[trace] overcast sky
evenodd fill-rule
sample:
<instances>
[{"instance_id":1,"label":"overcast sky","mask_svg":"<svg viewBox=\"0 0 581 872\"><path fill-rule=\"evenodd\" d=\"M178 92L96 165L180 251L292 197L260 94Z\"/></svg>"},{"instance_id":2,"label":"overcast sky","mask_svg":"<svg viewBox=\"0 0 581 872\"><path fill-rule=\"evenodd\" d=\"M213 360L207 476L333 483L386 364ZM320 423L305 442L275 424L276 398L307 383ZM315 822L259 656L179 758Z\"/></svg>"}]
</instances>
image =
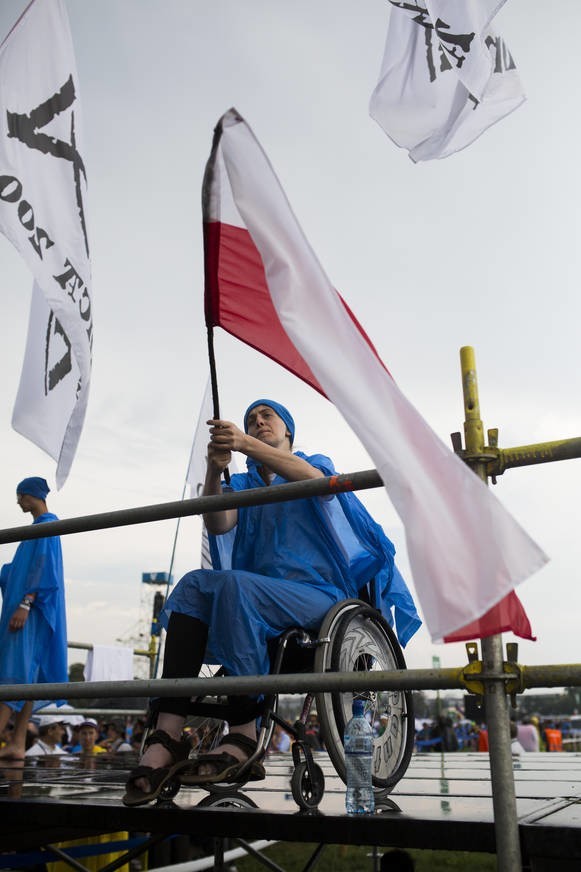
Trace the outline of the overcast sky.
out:
<instances>
[{"instance_id":1,"label":"overcast sky","mask_svg":"<svg viewBox=\"0 0 581 872\"><path fill-rule=\"evenodd\" d=\"M174 500L181 497L196 419L208 373L204 319L200 189L215 122L232 105L245 117L268 154L298 218L327 273L364 326L400 387L448 446L450 434L464 425L458 349L465 344L475 347L484 425L500 429L500 445L506 447L581 435L579 348L579 164L581 71L578 62L581 5L575 0L558 0L551 4L509 0L495 21L518 66L528 101L462 152L444 160L414 165L368 116L368 101L378 77L389 16L387 0L211 0L67 0L83 103L95 329L92 384L84 430L68 482L49 496L49 508L63 518ZM581 460L509 470L498 482L496 494L550 556L549 565L517 588L539 640L519 643L521 663L577 662L581 603L578 495L581 488ZM70 640L107 644L130 637L139 620L147 618L141 572L168 570L175 530L175 521L63 537ZM255 352L218 330L216 346L223 416L238 421L251 399L269 396L289 406L296 418L298 448L330 454L342 472L370 468L370 459L329 402ZM26 524L15 502L15 484L26 475L44 475L54 490L55 462L10 428L25 343L32 278L17 252L0 236L0 292L2 303L0 426L0 528ZM430 666L435 654L445 667L465 663L464 645L434 646L423 627L405 650L410 667ZM361 496L396 544L400 566L410 581L402 526L383 489ZM199 520L181 522L174 577L199 565ZM27 4L22 0L1 0L0 35L4 36ZM0 563L10 560L15 546L0 546Z\"/></svg>"}]
</instances>

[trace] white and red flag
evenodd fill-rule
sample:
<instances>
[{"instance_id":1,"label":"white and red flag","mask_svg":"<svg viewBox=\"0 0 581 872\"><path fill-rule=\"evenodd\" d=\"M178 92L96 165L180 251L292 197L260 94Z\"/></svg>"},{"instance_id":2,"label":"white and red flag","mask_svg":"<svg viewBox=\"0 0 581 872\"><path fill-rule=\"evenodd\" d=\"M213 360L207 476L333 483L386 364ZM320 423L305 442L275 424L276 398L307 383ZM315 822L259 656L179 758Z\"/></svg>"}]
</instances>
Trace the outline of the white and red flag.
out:
<instances>
[{"instance_id":1,"label":"white and red flag","mask_svg":"<svg viewBox=\"0 0 581 872\"><path fill-rule=\"evenodd\" d=\"M33 0L0 46L0 229L23 256L34 278L26 351L13 417L13 427L57 460L56 482L59 489L68 476L83 425L89 392L93 322L89 252L85 216L86 179L82 148L78 80L69 24L63 0Z\"/></svg>"},{"instance_id":2,"label":"white and red flag","mask_svg":"<svg viewBox=\"0 0 581 872\"><path fill-rule=\"evenodd\" d=\"M206 312L209 325L224 327L322 391L344 416L371 456L405 528L409 557L416 589L432 639L439 641L484 615L548 559L484 484L436 435L403 395L326 276L297 221L267 157L245 121L233 108L220 119L206 170L203 193L206 273ZM487 635L504 628L488 626Z\"/></svg>"},{"instance_id":3,"label":"white and red flag","mask_svg":"<svg viewBox=\"0 0 581 872\"><path fill-rule=\"evenodd\" d=\"M391 10L384 54L379 79L370 101L370 114L397 145L408 150L414 162L447 157L469 145L488 128L520 106L525 97L514 61L503 39L492 30L490 23L505 0L497 0L391 0Z\"/></svg>"}]
</instances>

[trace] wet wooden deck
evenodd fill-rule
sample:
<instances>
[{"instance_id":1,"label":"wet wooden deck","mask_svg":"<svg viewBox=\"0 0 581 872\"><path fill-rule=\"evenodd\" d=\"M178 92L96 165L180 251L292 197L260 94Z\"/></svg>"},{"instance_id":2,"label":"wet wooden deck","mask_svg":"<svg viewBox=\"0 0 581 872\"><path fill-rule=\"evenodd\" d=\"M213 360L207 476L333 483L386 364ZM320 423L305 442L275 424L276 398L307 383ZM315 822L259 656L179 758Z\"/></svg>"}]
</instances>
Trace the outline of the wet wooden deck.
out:
<instances>
[{"instance_id":1,"label":"wet wooden deck","mask_svg":"<svg viewBox=\"0 0 581 872\"><path fill-rule=\"evenodd\" d=\"M326 790L318 812L300 812L292 797L289 785L290 755L277 755L267 758L267 780L247 786L236 799L221 798L221 808L208 803L217 800L201 789L183 788L174 800L136 808L125 808L121 801L126 773L136 760L129 754L108 759L102 754L86 762L71 756L34 759L23 764L3 764L0 770L0 852L21 851L68 839L122 830L162 834L187 834L194 839L225 838L257 839L495 852L492 795L487 753L415 754L405 778L399 783L383 809L373 816L349 817L344 813L344 785L337 777L325 753L315 755L325 774ZM543 869L544 857L556 869L581 869L581 753L528 753L515 760L514 770L523 859L534 869Z\"/></svg>"}]
</instances>

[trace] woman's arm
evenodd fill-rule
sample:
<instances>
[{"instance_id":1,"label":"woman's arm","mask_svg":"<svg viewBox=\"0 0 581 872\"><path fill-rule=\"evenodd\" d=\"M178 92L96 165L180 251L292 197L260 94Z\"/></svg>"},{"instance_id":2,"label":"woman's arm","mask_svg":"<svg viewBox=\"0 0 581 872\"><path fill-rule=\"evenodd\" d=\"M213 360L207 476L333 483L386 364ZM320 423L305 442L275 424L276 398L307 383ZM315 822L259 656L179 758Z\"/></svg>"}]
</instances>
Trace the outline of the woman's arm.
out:
<instances>
[{"instance_id":1,"label":"woman's arm","mask_svg":"<svg viewBox=\"0 0 581 872\"><path fill-rule=\"evenodd\" d=\"M203 496L218 495L222 493L221 481L222 473L231 461L231 453L228 449L220 448L212 440L208 446L208 459L206 475L203 491ZM228 532L237 524L237 509L230 509L208 513L204 513L203 517L206 528L210 534L219 535Z\"/></svg>"},{"instance_id":2,"label":"woman's arm","mask_svg":"<svg viewBox=\"0 0 581 872\"><path fill-rule=\"evenodd\" d=\"M290 448L282 448L274 447L241 431L234 423L222 420L210 420L212 439L214 444L221 447L229 452L238 451L253 458L258 464L279 475L289 481L299 481L323 477L323 473L305 460L292 454Z\"/></svg>"}]
</instances>

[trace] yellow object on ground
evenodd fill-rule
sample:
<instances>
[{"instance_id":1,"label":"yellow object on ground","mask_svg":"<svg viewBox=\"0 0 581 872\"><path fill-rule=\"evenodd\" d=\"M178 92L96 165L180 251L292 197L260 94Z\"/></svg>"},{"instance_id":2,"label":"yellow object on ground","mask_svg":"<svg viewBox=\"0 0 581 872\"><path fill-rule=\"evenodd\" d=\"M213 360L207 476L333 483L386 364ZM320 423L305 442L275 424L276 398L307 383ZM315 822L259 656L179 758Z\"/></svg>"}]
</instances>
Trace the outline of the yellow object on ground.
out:
<instances>
[{"instance_id":1,"label":"yellow object on ground","mask_svg":"<svg viewBox=\"0 0 581 872\"><path fill-rule=\"evenodd\" d=\"M56 847L66 852L67 848L79 846L102 845L112 842L127 841L129 837L128 832L105 833L97 836L63 842L55 843ZM96 872L121 857L124 851L118 851L111 853L99 853L95 855L76 858L90 872ZM47 872L71 872L71 866L63 861L46 862ZM118 872L130 872L128 863L119 867Z\"/></svg>"}]
</instances>

